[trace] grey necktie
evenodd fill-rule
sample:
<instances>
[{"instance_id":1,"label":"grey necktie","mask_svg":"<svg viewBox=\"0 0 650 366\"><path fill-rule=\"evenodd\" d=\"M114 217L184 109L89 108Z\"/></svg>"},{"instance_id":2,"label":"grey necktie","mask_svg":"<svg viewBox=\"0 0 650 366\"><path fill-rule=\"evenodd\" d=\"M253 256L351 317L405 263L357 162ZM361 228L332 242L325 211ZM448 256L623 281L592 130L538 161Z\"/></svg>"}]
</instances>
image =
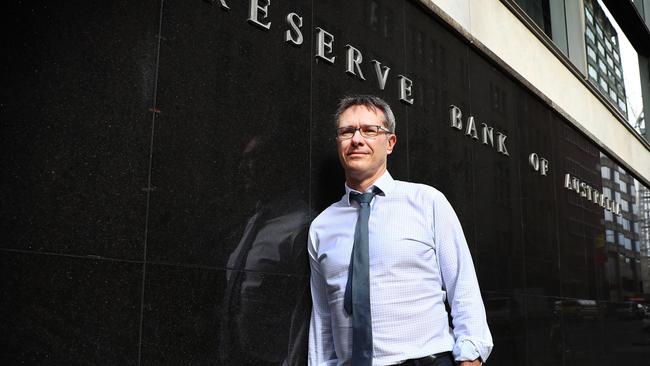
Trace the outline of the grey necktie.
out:
<instances>
[{"instance_id":1,"label":"grey necktie","mask_svg":"<svg viewBox=\"0 0 650 366\"><path fill-rule=\"evenodd\" d=\"M370 203L375 195L375 192L361 194L356 192L350 192L350 199L359 203L360 207L354 238L354 243L350 262L344 298L344 307L347 313L352 315L353 338L352 349L352 366L372 366L372 327L369 291L369 269L368 248L369 244L368 233L368 223L370 212Z\"/></svg>"}]
</instances>

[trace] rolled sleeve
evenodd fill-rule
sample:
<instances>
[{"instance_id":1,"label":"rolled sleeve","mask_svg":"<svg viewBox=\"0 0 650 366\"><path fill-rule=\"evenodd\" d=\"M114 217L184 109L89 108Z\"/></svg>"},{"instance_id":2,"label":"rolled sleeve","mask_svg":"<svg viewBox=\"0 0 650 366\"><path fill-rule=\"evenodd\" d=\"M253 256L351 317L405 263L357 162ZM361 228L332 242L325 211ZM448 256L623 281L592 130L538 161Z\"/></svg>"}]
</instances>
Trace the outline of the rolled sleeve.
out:
<instances>
[{"instance_id":1,"label":"rolled sleeve","mask_svg":"<svg viewBox=\"0 0 650 366\"><path fill-rule=\"evenodd\" d=\"M436 201L434 218L436 250L438 258L444 286L447 293L451 312L455 342L452 352L456 361L477 360L486 361L493 347L492 338L488 325L479 286L470 252L458 218L447 199L442 194Z\"/></svg>"}]
</instances>

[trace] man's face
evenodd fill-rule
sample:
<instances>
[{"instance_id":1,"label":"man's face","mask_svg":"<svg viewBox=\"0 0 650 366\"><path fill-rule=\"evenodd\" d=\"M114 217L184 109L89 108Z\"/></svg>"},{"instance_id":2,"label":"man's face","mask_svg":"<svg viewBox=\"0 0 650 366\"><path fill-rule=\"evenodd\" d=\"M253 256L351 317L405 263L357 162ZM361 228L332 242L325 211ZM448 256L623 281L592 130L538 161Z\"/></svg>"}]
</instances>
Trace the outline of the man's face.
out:
<instances>
[{"instance_id":1,"label":"man's face","mask_svg":"<svg viewBox=\"0 0 650 366\"><path fill-rule=\"evenodd\" d=\"M359 182L370 179L374 180L380 176L386 169L387 159L387 155L391 154L396 141L396 135L387 133L381 133L374 138L363 138L358 130L352 138L343 140L337 138L337 144L339 157L346 174L346 178ZM384 122L385 118L384 113L378 109L373 110L361 105L354 105L345 110L340 116L338 123L338 127L360 127L366 125L376 125L386 127Z\"/></svg>"}]
</instances>

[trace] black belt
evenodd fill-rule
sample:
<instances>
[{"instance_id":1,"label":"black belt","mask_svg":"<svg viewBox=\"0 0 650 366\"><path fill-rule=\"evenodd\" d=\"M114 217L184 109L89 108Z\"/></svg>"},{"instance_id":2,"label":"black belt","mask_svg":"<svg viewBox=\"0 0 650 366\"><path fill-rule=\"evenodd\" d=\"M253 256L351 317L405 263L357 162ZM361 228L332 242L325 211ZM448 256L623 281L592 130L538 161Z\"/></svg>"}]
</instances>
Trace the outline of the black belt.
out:
<instances>
[{"instance_id":1,"label":"black belt","mask_svg":"<svg viewBox=\"0 0 650 366\"><path fill-rule=\"evenodd\" d=\"M396 365L399 366L425 366L430 365L436 360L440 358L447 357L451 357L451 351L446 351L448 352L443 352L415 359L410 359Z\"/></svg>"}]
</instances>

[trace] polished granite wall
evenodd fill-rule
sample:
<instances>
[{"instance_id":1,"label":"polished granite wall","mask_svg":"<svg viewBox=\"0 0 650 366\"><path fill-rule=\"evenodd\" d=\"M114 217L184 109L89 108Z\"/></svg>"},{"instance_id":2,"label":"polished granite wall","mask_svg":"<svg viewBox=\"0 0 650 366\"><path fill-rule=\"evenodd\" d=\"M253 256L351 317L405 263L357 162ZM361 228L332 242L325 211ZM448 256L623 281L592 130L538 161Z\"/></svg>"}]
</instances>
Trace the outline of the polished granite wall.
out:
<instances>
[{"instance_id":1,"label":"polished granite wall","mask_svg":"<svg viewBox=\"0 0 650 366\"><path fill-rule=\"evenodd\" d=\"M304 365L310 304L304 239L310 220L343 193L343 176L336 160L332 116L338 98L349 93L376 93L392 104L397 118L398 144L388 166L394 177L434 185L447 195L464 225L479 277L496 346L489 362L493 365L642 365L650 354L650 336L641 330L641 320L619 309L630 289L622 287L618 253L634 258L635 254L604 243L603 211L564 188L564 173L570 173L602 191L600 150L545 104L414 1L274 1L257 21L271 29L249 20L249 2L217 1L146 0L139 2L12 2L8 7L10 35L2 68L6 83L2 89L1 221L3 238L0 248L0 316L4 325L0 340L3 364L81 364ZM449 125L449 106L453 104L476 121L478 141ZM508 156L482 143L481 122L506 135ZM332 35L334 64L316 56L318 28ZM346 44L361 51L363 79L346 72ZM399 74L413 80L413 106L399 101ZM544 177L530 167L528 157L533 152L550 161L550 171ZM289 13L301 18L302 44L285 42L285 31L296 41L298 33L286 22ZM372 59L390 67L384 90L380 88Z\"/></svg>"}]
</instances>

